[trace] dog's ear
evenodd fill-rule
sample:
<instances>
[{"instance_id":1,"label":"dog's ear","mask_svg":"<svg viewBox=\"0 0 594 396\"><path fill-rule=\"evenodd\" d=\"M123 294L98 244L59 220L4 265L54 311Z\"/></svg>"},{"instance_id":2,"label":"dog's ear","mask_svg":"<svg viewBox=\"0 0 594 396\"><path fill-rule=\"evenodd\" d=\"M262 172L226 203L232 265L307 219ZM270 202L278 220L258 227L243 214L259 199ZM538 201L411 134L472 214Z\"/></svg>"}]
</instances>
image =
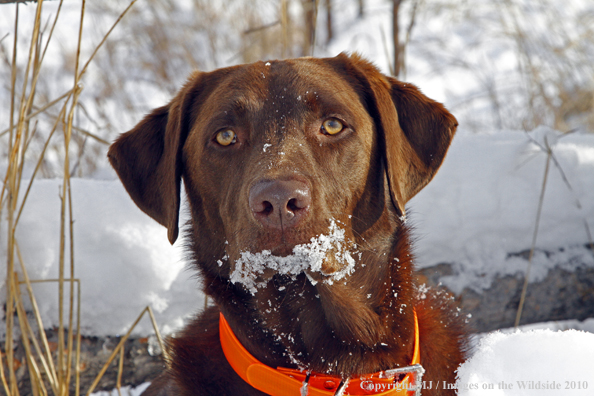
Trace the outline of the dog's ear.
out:
<instances>
[{"instance_id":1,"label":"dog's ear","mask_svg":"<svg viewBox=\"0 0 594 396\"><path fill-rule=\"evenodd\" d=\"M401 216L405 215L405 204L425 186L433 177L442 163L458 125L456 118L441 104L427 97L415 86L381 74L376 67L356 55L352 55L348 59L364 77L363 88L366 92L367 106L376 122L377 129L384 142L387 173L393 203Z\"/></svg>"},{"instance_id":2,"label":"dog's ear","mask_svg":"<svg viewBox=\"0 0 594 396\"><path fill-rule=\"evenodd\" d=\"M172 245L176 240L179 232L178 224L179 218L181 177L182 171L182 148L192 123L190 108L199 86L200 73L195 73L168 105L155 109L131 130L121 135L110 147L108 155L111 164L116 171L128 193L139 208L168 229L168 239Z\"/></svg>"}]
</instances>

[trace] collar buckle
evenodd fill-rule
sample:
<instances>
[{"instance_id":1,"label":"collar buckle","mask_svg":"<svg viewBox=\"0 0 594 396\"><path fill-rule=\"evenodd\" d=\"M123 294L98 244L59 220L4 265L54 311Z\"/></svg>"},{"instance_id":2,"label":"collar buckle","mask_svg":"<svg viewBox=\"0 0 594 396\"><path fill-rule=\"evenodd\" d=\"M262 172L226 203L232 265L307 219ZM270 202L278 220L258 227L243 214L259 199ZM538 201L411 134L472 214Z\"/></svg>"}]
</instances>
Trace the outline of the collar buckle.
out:
<instances>
[{"instance_id":1,"label":"collar buckle","mask_svg":"<svg viewBox=\"0 0 594 396\"><path fill-rule=\"evenodd\" d=\"M409 388L410 391L415 391L414 396L420 396L423 385L422 382L422 378L425 372L425 371L421 364L416 363L410 366L399 368L392 369L384 371L384 374L389 377L394 377L401 374L414 373L414 385Z\"/></svg>"}]
</instances>

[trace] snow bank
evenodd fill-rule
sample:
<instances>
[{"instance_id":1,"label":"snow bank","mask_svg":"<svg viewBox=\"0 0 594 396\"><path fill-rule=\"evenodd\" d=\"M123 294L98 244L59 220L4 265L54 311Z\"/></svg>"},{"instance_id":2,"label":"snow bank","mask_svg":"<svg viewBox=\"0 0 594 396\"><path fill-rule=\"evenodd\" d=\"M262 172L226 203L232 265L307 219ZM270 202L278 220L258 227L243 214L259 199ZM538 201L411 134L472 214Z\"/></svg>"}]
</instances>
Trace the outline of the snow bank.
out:
<instances>
[{"instance_id":1,"label":"snow bank","mask_svg":"<svg viewBox=\"0 0 594 396\"><path fill-rule=\"evenodd\" d=\"M499 332L490 333L483 338L473 356L458 368L458 384L459 396L489 395L498 396L561 395L576 396L594 395L594 361L591 356L594 349L594 334L575 330L556 332L549 330L533 330L525 332L518 331L510 334Z\"/></svg>"},{"instance_id":2,"label":"snow bank","mask_svg":"<svg viewBox=\"0 0 594 396\"><path fill-rule=\"evenodd\" d=\"M72 194L73 204L75 277L81 280L82 327L85 334L102 335L113 335L125 332L144 308L151 304L159 323L164 326L165 332L170 332L181 325L183 317L202 307L204 302L192 273L184 270L184 263L179 243L173 248L167 241L166 230L139 210L131 200L119 181L107 181L72 179ZM30 279L58 279L59 262L60 204L61 180L36 180L34 184L17 228L17 238ZM33 284L34 291L45 325L49 328L58 324L58 283ZM152 330L148 318L141 322L138 328L140 333L148 334ZM3 278L0 287L0 299L3 304L5 297L5 283ZM6 261L6 246L2 244L0 253L3 266ZM69 276L69 257L66 261L66 276ZM2 234L6 235L6 224L3 218Z\"/></svg>"},{"instance_id":3,"label":"snow bank","mask_svg":"<svg viewBox=\"0 0 594 396\"><path fill-rule=\"evenodd\" d=\"M589 240L585 226L588 221L590 231L594 229L594 135L576 134L562 136L543 127L528 136L522 132L502 132L491 135L456 136L441 168L432 182L409 202L407 209L419 239L416 245L417 263L421 268L444 262L455 263L457 273L463 276L455 278L457 283L444 283L457 293L466 285L479 289L489 286L494 275L525 272L525 259L508 255L531 248L547 155L535 142L543 142L546 136L559 167L551 160L536 245L537 249L531 273L531 281L543 279L549 269L564 262L566 266L588 265L594 267L594 257L584 246ZM564 252L551 255L543 252L555 251L564 247ZM571 188L564 182L561 170L566 177ZM582 260L564 260L576 256Z\"/></svg>"}]
</instances>

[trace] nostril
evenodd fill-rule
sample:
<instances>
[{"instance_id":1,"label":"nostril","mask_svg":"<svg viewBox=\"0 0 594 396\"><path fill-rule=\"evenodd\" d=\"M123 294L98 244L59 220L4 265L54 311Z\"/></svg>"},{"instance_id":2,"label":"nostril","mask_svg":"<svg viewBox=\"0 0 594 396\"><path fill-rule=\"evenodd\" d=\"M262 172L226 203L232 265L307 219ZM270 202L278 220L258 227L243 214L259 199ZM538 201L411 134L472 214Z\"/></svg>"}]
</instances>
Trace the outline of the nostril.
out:
<instances>
[{"instance_id":1,"label":"nostril","mask_svg":"<svg viewBox=\"0 0 594 396\"><path fill-rule=\"evenodd\" d=\"M287 204L287 208L292 212L295 212L302 209L302 208L297 205L297 199L293 198L294 199L290 199Z\"/></svg>"},{"instance_id":2,"label":"nostril","mask_svg":"<svg viewBox=\"0 0 594 396\"><path fill-rule=\"evenodd\" d=\"M263 207L262 211L258 212L266 216L270 215L273 211L273 206L270 202L266 201L265 201L262 203Z\"/></svg>"}]
</instances>

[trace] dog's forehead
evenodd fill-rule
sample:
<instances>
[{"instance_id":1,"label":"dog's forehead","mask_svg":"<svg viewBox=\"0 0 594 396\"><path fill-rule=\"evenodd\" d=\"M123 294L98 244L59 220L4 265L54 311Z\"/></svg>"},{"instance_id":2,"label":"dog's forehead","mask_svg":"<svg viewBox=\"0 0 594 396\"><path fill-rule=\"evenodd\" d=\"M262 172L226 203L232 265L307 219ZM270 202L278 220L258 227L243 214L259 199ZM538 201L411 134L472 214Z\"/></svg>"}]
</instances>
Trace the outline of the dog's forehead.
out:
<instances>
[{"instance_id":1,"label":"dog's forehead","mask_svg":"<svg viewBox=\"0 0 594 396\"><path fill-rule=\"evenodd\" d=\"M307 58L298 59L258 62L241 66L237 68L225 78L213 94L215 101L220 105L219 109L244 111L254 114L266 108L292 108L301 106L316 107L324 103L356 103L356 92L343 76L322 59Z\"/></svg>"}]
</instances>

